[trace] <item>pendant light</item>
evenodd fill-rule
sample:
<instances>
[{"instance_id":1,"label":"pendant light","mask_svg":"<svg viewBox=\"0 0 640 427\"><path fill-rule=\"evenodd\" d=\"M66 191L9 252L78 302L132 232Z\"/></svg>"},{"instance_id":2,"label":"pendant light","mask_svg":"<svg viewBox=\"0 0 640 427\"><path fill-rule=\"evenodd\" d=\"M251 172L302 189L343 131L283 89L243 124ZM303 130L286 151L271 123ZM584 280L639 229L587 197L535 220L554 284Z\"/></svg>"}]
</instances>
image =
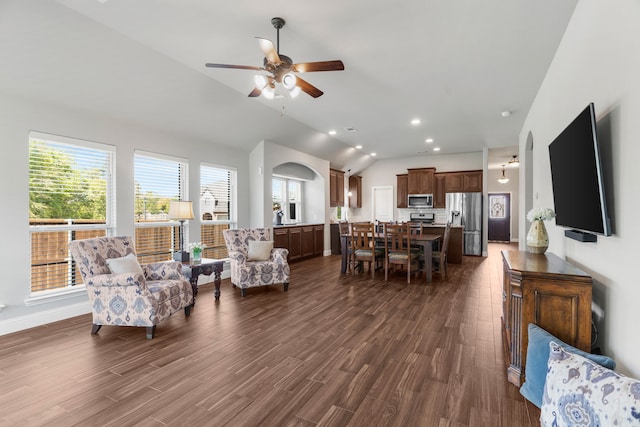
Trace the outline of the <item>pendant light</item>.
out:
<instances>
[{"instance_id":1,"label":"pendant light","mask_svg":"<svg viewBox=\"0 0 640 427\"><path fill-rule=\"evenodd\" d=\"M502 165L502 175L498 180L499 183L501 184L505 184L509 182L509 178L505 176L505 165Z\"/></svg>"},{"instance_id":2,"label":"pendant light","mask_svg":"<svg viewBox=\"0 0 640 427\"><path fill-rule=\"evenodd\" d=\"M509 166L512 167L518 167L520 162L517 156L518 155L513 155L512 159L509 162Z\"/></svg>"}]
</instances>

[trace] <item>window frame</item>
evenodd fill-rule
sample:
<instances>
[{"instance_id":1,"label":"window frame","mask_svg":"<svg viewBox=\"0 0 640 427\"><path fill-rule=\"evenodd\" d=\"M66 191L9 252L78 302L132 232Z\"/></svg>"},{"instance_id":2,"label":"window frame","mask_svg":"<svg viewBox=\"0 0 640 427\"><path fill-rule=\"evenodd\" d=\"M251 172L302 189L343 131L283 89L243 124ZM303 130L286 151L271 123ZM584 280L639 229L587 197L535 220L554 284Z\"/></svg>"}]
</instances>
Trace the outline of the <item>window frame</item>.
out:
<instances>
[{"instance_id":1,"label":"window frame","mask_svg":"<svg viewBox=\"0 0 640 427\"><path fill-rule=\"evenodd\" d=\"M116 147L112 145L76 138L35 131L29 131L28 138L28 158L30 163L32 157L31 148L32 141L36 140L69 147L74 150L83 149L97 151L105 155L108 164L105 170L106 178L105 199L105 223L81 224L89 220L62 218L58 219L48 218L41 218L38 222L45 223L55 221L66 221L62 224L31 225L32 219L29 214L29 249L30 257L29 296L25 302L27 306L35 305L58 299L66 299L86 289L82 280L74 280L78 274L75 268L75 262L72 258L68 248L68 242L75 240L76 232L85 233L83 238L94 237L102 234L94 232L104 231L105 236L115 236L116 224ZM63 233L67 234L64 257L62 262L56 262L52 264L67 264L66 283L56 287L34 290L34 238L39 233ZM29 182L31 182L32 172L30 164L28 168ZM50 263L38 263L38 266L46 266ZM31 196L31 183L29 189L29 199Z\"/></svg>"},{"instance_id":2,"label":"window frame","mask_svg":"<svg viewBox=\"0 0 640 427\"><path fill-rule=\"evenodd\" d=\"M220 245L209 246L208 240L203 237L209 234L209 227L223 226L222 229L230 229L237 228L238 221L237 214L237 169L229 166L204 162L200 162L199 175L199 189L198 212L195 214L199 217L200 225L201 241L206 245L202 256L206 258L228 259L228 254L223 258L217 258L211 254L217 252L224 247L224 251L226 254L226 246L223 240ZM229 196L228 208L229 210L228 215L229 219L225 220L210 219L212 220L203 219L203 214L202 197L205 189L203 176L203 168L211 168L225 171L230 174L228 186Z\"/></svg>"},{"instance_id":3,"label":"window frame","mask_svg":"<svg viewBox=\"0 0 640 427\"><path fill-rule=\"evenodd\" d=\"M283 202L280 203L283 214L282 219L283 223L289 223L293 221L297 223L303 222L302 215L303 217L304 185L305 180L273 174L272 177L272 202L273 200L273 185L274 181L280 181L285 185L281 185L281 191L280 198ZM290 183L296 183L299 187L298 201L295 201L296 205L295 219L291 220L290 205L292 201L289 194L290 190L289 188Z\"/></svg>"}]
</instances>

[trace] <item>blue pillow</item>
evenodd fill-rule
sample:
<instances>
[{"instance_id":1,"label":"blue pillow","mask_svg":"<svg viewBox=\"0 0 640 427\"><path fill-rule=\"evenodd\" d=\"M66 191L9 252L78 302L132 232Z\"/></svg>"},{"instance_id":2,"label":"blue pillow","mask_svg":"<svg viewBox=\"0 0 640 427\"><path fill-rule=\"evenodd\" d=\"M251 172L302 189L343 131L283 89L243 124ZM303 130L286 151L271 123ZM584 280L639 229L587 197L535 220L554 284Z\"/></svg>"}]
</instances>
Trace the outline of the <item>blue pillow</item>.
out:
<instances>
[{"instance_id":1,"label":"blue pillow","mask_svg":"<svg viewBox=\"0 0 640 427\"><path fill-rule=\"evenodd\" d=\"M538 326L530 323L528 326L528 344L525 371L525 382L520 389L520 393L528 400L539 408L541 407L548 367L547 367L550 351L549 343L552 341L556 343L569 352L583 356L604 367L610 369L614 369L616 365L614 360L606 356L587 353L565 343Z\"/></svg>"}]
</instances>

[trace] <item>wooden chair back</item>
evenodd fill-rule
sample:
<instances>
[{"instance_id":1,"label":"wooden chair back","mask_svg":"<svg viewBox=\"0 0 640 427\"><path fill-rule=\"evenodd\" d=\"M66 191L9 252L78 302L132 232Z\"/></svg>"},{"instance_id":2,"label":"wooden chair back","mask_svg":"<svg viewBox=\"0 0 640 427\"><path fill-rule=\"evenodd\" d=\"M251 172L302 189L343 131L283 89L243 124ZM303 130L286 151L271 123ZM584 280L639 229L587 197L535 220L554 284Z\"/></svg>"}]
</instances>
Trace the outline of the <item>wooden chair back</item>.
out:
<instances>
[{"instance_id":1,"label":"wooden chair back","mask_svg":"<svg viewBox=\"0 0 640 427\"><path fill-rule=\"evenodd\" d=\"M351 223L351 229L352 255L354 263L363 262L369 262L369 269L372 270L372 277L375 272L375 267L376 259L381 257L382 254L381 249L377 249L375 245L375 229L374 224L369 222L370 223ZM351 269L354 274L355 271L355 267ZM374 264L374 268L372 269L372 264Z\"/></svg>"},{"instance_id":2,"label":"wooden chair back","mask_svg":"<svg viewBox=\"0 0 640 427\"><path fill-rule=\"evenodd\" d=\"M411 267L416 266L415 271L417 271L418 259L418 254L411 250L410 241L411 235L411 226L406 224L393 224L385 225L385 280L388 280L388 273L392 266L399 265L406 266L407 274L407 283L410 283Z\"/></svg>"},{"instance_id":3,"label":"wooden chair back","mask_svg":"<svg viewBox=\"0 0 640 427\"><path fill-rule=\"evenodd\" d=\"M440 250L433 252L432 257L433 266L435 271L440 273L442 279L445 280L447 272L447 252L449 244L451 224L447 223L444 233L443 238L443 242Z\"/></svg>"}]
</instances>

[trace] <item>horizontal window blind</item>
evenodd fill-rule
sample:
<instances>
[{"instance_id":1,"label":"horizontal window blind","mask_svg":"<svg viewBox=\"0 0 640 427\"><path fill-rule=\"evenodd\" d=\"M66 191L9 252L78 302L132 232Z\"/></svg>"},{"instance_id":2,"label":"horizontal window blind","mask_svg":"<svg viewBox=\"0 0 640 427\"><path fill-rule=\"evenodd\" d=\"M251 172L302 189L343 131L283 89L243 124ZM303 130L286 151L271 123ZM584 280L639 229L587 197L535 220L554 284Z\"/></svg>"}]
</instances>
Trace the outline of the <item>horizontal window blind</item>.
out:
<instances>
[{"instance_id":1,"label":"horizontal window blind","mask_svg":"<svg viewBox=\"0 0 640 427\"><path fill-rule=\"evenodd\" d=\"M174 200L184 200L187 190L186 185L187 175L187 160L174 158L148 153L136 152L134 159L134 182L135 188L134 213L136 226L135 237L135 248L140 262L144 263L170 260L174 251L178 250L180 239L180 227L168 218L170 202ZM185 242L188 241L185 235Z\"/></svg>"},{"instance_id":2,"label":"horizontal window blind","mask_svg":"<svg viewBox=\"0 0 640 427\"><path fill-rule=\"evenodd\" d=\"M68 249L69 241L111 235L115 226L113 222L113 185L114 147L75 139L32 132L29 139L29 216L31 251L31 292L60 289L82 284L82 280L72 262Z\"/></svg>"},{"instance_id":3,"label":"horizontal window blind","mask_svg":"<svg viewBox=\"0 0 640 427\"><path fill-rule=\"evenodd\" d=\"M223 230L236 227L236 216L235 212L236 200L235 186L236 182L236 170L205 164L201 164L200 171L200 209L199 216L201 220L201 240L205 247L203 257L219 259L228 257L223 235Z\"/></svg>"}]
</instances>

